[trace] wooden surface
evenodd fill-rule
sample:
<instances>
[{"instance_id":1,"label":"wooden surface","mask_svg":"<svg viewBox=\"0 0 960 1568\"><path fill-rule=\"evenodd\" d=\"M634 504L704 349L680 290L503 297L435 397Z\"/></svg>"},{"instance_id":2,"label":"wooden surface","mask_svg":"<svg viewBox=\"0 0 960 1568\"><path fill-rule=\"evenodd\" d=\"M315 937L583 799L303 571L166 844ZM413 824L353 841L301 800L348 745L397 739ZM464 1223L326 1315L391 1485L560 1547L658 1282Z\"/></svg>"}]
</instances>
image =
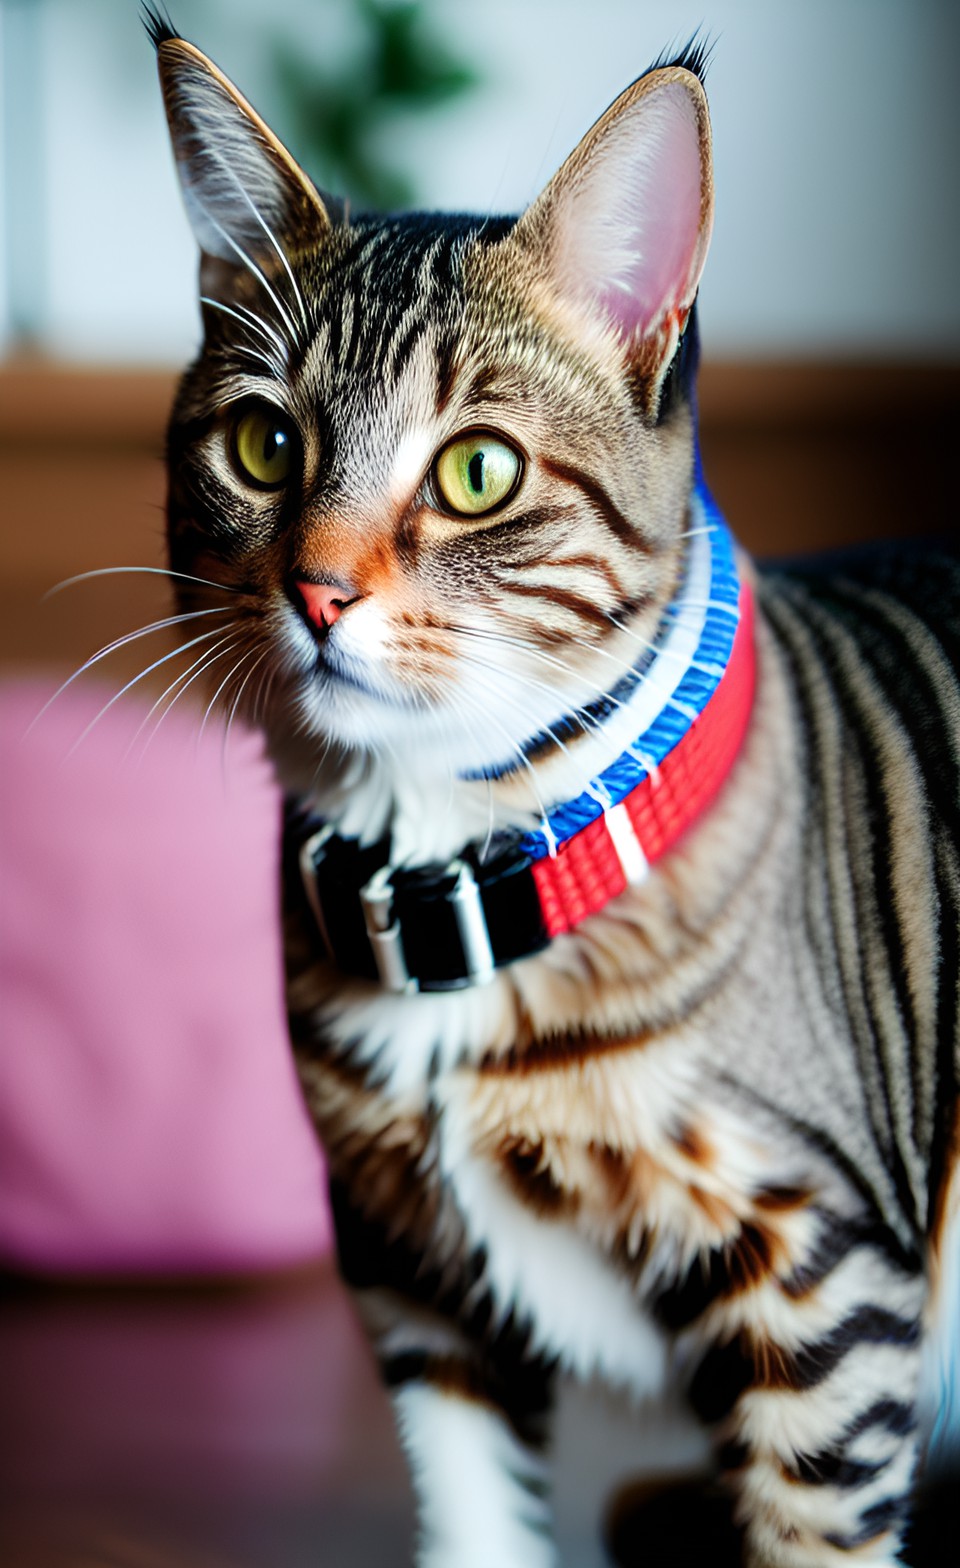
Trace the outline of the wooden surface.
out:
<instances>
[{"instance_id":1,"label":"wooden surface","mask_svg":"<svg viewBox=\"0 0 960 1568\"><path fill-rule=\"evenodd\" d=\"M109 566L133 564L157 567L164 565L164 508L163 431L175 378L166 373L82 371L28 362L0 367L0 495L3 501L0 534L0 663L8 669L42 666L62 675L111 639L169 613L169 592L162 576L132 575L90 580L45 600L48 589L69 576ZM110 684L127 678L174 645L168 635L156 634L146 642L130 646L99 668Z\"/></svg>"},{"instance_id":2,"label":"wooden surface","mask_svg":"<svg viewBox=\"0 0 960 1568\"><path fill-rule=\"evenodd\" d=\"M27 360L0 368L0 663L71 668L108 640L164 614L169 599L161 578L132 575L81 583L44 602L46 590L71 574L114 565L163 565L163 439L176 377L164 371L84 370ZM956 527L956 506L948 464L960 412L960 371L950 366L707 364L701 372L700 400L704 465L708 480L740 541L759 556L774 556L878 537L926 535ZM169 644L157 634L112 656L103 673L126 678L147 663L141 645L155 658Z\"/></svg>"},{"instance_id":3,"label":"wooden surface","mask_svg":"<svg viewBox=\"0 0 960 1568\"><path fill-rule=\"evenodd\" d=\"M402 1568L412 1562L413 1504L389 1406L346 1293L329 1266L300 1274L229 1286L70 1286L0 1280L0 1558L5 1568ZM588 1398L569 1390L560 1414L555 1509L566 1568L604 1568L600 1523L609 1491L652 1463L676 1473L704 1450L686 1415L654 1412L646 1433L626 1403L598 1393ZM664 1568L675 1559L654 1557L646 1568Z\"/></svg>"},{"instance_id":4,"label":"wooden surface","mask_svg":"<svg viewBox=\"0 0 960 1568\"><path fill-rule=\"evenodd\" d=\"M413 1506L388 1407L345 1293L328 1268L300 1275L232 1286L109 1288L0 1281L0 1560L6 1568L309 1568L397 1568L409 1562Z\"/></svg>"},{"instance_id":5,"label":"wooden surface","mask_svg":"<svg viewBox=\"0 0 960 1568\"><path fill-rule=\"evenodd\" d=\"M204 1286L69 1286L0 1279L0 1558L5 1568L405 1568L412 1563L413 1503L388 1403L345 1291L328 1266L263 1281ZM567 1388L561 1403L555 1470L554 1502L562 1568L601 1568L613 1561L628 1568L736 1568L740 1551L727 1500L695 1475L706 1445L677 1407L654 1407L641 1414L607 1394L584 1395ZM922 1508L905 1561L913 1568L943 1568L955 1559L955 1489L946 1488ZM613 1558L603 1551L604 1521Z\"/></svg>"}]
</instances>

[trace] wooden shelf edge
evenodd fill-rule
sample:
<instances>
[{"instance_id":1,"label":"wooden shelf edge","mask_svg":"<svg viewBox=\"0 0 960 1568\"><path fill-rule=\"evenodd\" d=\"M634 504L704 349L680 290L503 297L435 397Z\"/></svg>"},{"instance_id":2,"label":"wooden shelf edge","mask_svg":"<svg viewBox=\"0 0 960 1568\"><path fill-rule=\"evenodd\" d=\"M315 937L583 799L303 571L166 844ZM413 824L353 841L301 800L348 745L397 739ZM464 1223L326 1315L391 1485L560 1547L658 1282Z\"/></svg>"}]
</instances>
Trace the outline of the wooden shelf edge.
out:
<instances>
[{"instance_id":1,"label":"wooden shelf edge","mask_svg":"<svg viewBox=\"0 0 960 1568\"><path fill-rule=\"evenodd\" d=\"M33 358L0 362L0 444L90 443L105 446L133 446L161 453L178 374L171 369L75 366Z\"/></svg>"},{"instance_id":2,"label":"wooden shelf edge","mask_svg":"<svg viewBox=\"0 0 960 1568\"><path fill-rule=\"evenodd\" d=\"M873 422L912 424L960 412L960 365L949 363L869 363L778 361L734 362L707 359L701 368L699 384L700 417L704 429L800 427L823 428ZM178 377L172 369L77 366L30 358L0 362L0 444L91 443L107 447L132 446L157 452L162 450L166 425Z\"/></svg>"}]
</instances>

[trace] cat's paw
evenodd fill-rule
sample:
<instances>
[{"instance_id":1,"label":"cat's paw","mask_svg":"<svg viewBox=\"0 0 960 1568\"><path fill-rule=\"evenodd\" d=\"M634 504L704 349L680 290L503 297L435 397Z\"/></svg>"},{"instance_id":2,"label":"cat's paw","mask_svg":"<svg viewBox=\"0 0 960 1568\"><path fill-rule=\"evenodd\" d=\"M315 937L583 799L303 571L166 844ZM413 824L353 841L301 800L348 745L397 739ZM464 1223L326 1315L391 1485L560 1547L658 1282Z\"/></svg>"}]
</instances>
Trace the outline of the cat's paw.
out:
<instances>
[{"instance_id":1,"label":"cat's paw","mask_svg":"<svg viewBox=\"0 0 960 1568\"><path fill-rule=\"evenodd\" d=\"M742 1568L742 1533L734 1522L732 1501L708 1474L685 1478L647 1479L623 1485L608 1502L604 1525L604 1543L613 1563L631 1568L638 1564L702 1564L704 1568Z\"/></svg>"}]
</instances>

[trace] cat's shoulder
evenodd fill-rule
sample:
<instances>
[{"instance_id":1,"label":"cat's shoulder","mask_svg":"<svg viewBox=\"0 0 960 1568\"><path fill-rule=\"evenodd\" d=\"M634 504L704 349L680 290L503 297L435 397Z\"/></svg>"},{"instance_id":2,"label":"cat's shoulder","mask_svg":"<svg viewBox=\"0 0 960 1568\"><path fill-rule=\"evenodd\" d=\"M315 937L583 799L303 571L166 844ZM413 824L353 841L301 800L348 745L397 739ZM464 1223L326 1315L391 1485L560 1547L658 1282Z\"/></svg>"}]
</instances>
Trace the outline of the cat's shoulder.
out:
<instances>
[{"instance_id":1,"label":"cat's shoulder","mask_svg":"<svg viewBox=\"0 0 960 1568\"><path fill-rule=\"evenodd\" d=\"M960 633L960 542L946 536L878 541L811 555L760 564L761 595L766 602L788 599L798 604L805 602L848 624L852 632L884 608L893 613L896 605L929 627L949 637Z\"/></svg>"},{"instance_id":2,"label":"cat's shoulder","mask_svg":"<svg viewBox=\"0 0 960 1568\"><path fill-rule=\"evenodd\" d=\"M953 837L960 833L960 545L949 539L888 541L767 566L759 574L759 598L792 673L808 755L815 770L838 744L851 757L858 756L866 778L892 798L912 775L929 806Z\"/></svg>"}]
</instances>

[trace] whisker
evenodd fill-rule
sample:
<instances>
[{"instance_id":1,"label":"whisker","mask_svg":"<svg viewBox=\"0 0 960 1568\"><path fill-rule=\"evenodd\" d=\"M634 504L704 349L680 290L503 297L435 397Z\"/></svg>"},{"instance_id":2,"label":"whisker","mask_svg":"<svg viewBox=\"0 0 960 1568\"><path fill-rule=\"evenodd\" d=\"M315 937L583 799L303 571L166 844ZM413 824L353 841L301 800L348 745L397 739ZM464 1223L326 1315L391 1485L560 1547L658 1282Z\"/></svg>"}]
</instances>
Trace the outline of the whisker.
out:
<instances>
[{"instance_id":1,"label":"whisker","mask_svg":"<svg viewBox=\"0 0 960 1568\"><path fill-rule=\"evenodd\" d=\"M486 681L487 690L499 701L508 703L519 713L524 714L523 706L511 693L499 689L491 680ZM569 757L568 747L547 723L538 724L538 732L549 735L558 749ZM476 670L480 670L488 676L502 672L495 671L488 665L466 654L459 655ZM560 694L545 682L531 676L524 676L524 684L530 684L551 695L559 698ZM572 710L570 716L578 722L584 733L589 733L583 717L577 710Z\"/></svg>"},{"instance_id":2,"label":"whisker","mask_svg":"<svg viewBox=\"0 0 960 1568\"><path fill-rule=\"evenodd\" d=\"M611 624L646 650L668 659L672 659L709 676L716 676L724 674L723 667L715 663L706 663L693 659L688 659L682 654L672 649L658 645L646 639L608 613L607 617Z\"/></svg>"},{"instance_id":3,"label":"whisker","mask_svg":"<svg viewBox=\"0 0 960 1568\"><path fill-rule=\"evenodd\" d=\"M311 777L311 787L317 783L324 765L333 745L333 738L329 733L320 736L321 742L321 749Z\"/></svg>"},{"instance_id":4,"label":"whisker","mask_svg":"<svg viewBox=\"0 0 960 1568\"><path fill-rule=\"evenodd\" d=\"M25 733L29 734L50 707L81 675L115 651L146 635L207 615L228 613L228 606L219 606L180 614L157 621L114 640L89 658L63 682L38 711ZM208 634L214 636L222 628L216 628ZM191 647L192 642L182 646Z\"/></svg>"},{"instance_id":5,"label":"whisker","mask_svg":"<svg viewBox=\"0 0 960 1568\"><path fill-rule=\"evenodd\" d=\"M514 739L502 723L491 713L480 705L469 691L460 690L457 695L459 700L472 701L475 711L497 727L505 737L511 749L536 778L533 761L525 755L519 742ZM489 677L494 673L489 666L466 655L467 661L477 670L487 677L484 683L488 692L499 703L506 702L519 713L524 714L523 707L512 694L501 689ZM545 808L537 785L537 802L545 815ZM560 749L567 750L558 737L553 737ZM553 690L546 686L545 690Z\"/></svg>"},{"instance_id":6,"label":"whisker","mask_svg":"<svg viewBox=\"0 0 960 1568\"><path fill-rule=\"evenodd\" d=\"M209 296L201 296L201 301L234 316L244 324L259 332L266 341L276 347L282 355L286 355L287 345L275 327L265 318L260 316L247 305L238 301L229 307L225 302Z\"/></svg>"},{"instance_id":7,"label":"whisker","mask_svg":"<svg viewBox=\"0 0 960 1568\"><path fill-rule=\"evenodd\" d=\"M448 630L460 635L477 637L492 642L500 642L505 646L518 648L577 680L584 679L571 665L546 652L527 640L504 636L497 632L448 625ZM591 700L609 701L615 708L624 709L628 706L622 699L616 697L608 690L593 692ZM624 674L621 662L604 650L578 639L571 639L591 652L598 652L616 662ZM563 692L540 681L541 688L554 694L559 702L568 701ZM573 709L570 716L579 718L579 709ZM524 677L534 681L535 677Z\"/></svg>"},{"instance_id":8,"label":"whisker","mask_svg":"<svg viewBox=\"0 0 960 1568\"><path fill-rule=\"evenodd\" d=\"M228 174L255 218L263 230L286 272L299 308L304 331L308 331L308 321L303 298L286 255L256 204L243 184L221 153L216 148L208 148L208 151ZM291 323L289 323L296 343L296 334ZM249 264L250 258L243 257Z\"/></svg>"},{"instance_id":9,"label":"whisker","mask_svg":"<svg viewBox=\"0 0 960 1568\"><path fill-rule=\"evenodd\" d=\"M255 646L246 650L221 682L207 703L197 734L197 742L201 739L205 729L219 698L221 693L237 671L241 668L246 659L255 651Z\"/></svg>"},{"instance_id":10,"label":"whisker","mask_svg":"<svg viewBox=\"0 0 960 1568\"><path fill-rule=\"evenodd\" d=\"M583 786L583 792L589 794L605 811L614 803L603 780L601 768L591 776ZM634 744L626 746L626 750L650 777L655 787L659 784L660 775L658 763ZM574 709L569 716L576 720L585 736L591 733L603 739L604 733L601 722ZM555 746L569 760L573 760L571 752L564 742L549 725L542 725L538 733L548 734ZM554 839L546 815L541 826L551 845ZM498 692L488 684L488 688L498 701L511 701L506 693ZM552 694L553 688L530 677L525 677L525 681L531 681ZM523 711L518 702L514 701L510 704L519 711ZM478 662L467 657L468 662L476 666ZM480 670L486 670L487 666L479 665Z\"/></svg>"},{"instance_id":11,"label":"whisker","mask_svg":"<svg viewBox=\"0 0 960 1568\"><path fill-rule=\"evenodd\" d=\"M691 720L697 717L695 710L666 691L649 672L639 672L640 681L661 695L666 706L670 706ZM589 653L594 653L616 664L621 675L628 673L618 657L596 644L571 635L567 639ZM534 656L549 657L525 640L502 638L505 644L521 647ZM621 710L629 706L608 691L596 693L593 700L608 701ZM568 665L551 657L550 661L576 678L577 673ZM482 634L497 639L497 633Z\"/></svg>"},{"instance_id":12,"label":"whisker","mask_svg":"<svg viewBox=\"0 0 960 1568\"><path fill-rule=\"evenodd\" d=\"M457 635L476 638L499 643L506 647L512 647L530 654L567 675L582 679L568 663L548 653L526 639L513 637L495 631L478 628L465 627L449 623L445 628ZM558 699L563 694L557 691Z\"/></svg>"},{"instance_id":13,"label":"whisker","mask_svg":"<svg viewBox=\"0 0 960 1568\"><path fill-rule=\"evenodd\" d=\"M509 646L518 646L534 656L542 657L576 678L576 672L563 661L556 660L523 639L503 638L499 633L449 626L448 630L468 636L474 635L492 642L503 641ZM587 713L581 708L571 708L566 716L578 723L584 734L592 733L600 738L605 734L600 720ZM658 774L658 767L655 761L634 744L625 748L654 779ZM593 700L607 701L620 711L627 711L630 705L608 691L602 691L594 694ZM558 701L564 701L563 694L547 683L526 674L524 680L556 697ZM568 750L549 724L542 724L539 731L550 736L556 746L569 755ZM476 662L461 651L460 656L476 666Z\"/></svg>"},{"instance_id":14,"label":"whisker","mask_svg":"<svg viewBox=\"0 0 960 1568\"><path fill-rule=\"evenodd\" d=\"M304 299L289 262L287 255L277 240L268 224L251 199L246 191L243 192L254 214L260 223L287 274L299 309L302 327L306 333L309 329L309 324Z\"/></svg>"},{"instance_id":15,"label":"whisker","mask_svg":"<svg viewBox=\"0 0 960 1568\"><path fill-rule=\"evenodd\" d=\"M567 717L576 722L585 738L591 736L601 740L607 738L602 721L582 709L571 709ZM604 769L600 768L584 785L584 791L594 797L606 810L611 803L608 791L599 775ZM624 748L650 776L656 782L659 776L659 768L655 760L633 743ZM569 748L550 724L543 723L536 733L548 736L558 750L569 760L574 760ZM556 695L554 688L533 677L525 676L525 683L531 683L552 695ZM629 706L607 692L598 694L625 712ZM522 712L520 705L514 702L514 706Z\"/></svg>"},{"instance_id":16,"label":"whisker","mask_svg":"<svg viewBox=\"0 0 960 1568\"><path fill-rule=\"evenodd\" d=\"M155 737L164 719L193 683L215 659L221 656L220 650L226 652L238 645L234 635L236 623L223 638L210 649L205 650L167 686L153 704L138 727L124 755L124 761L135 745L140 735L160 706L173 692L177 693L161 713L141 753L141 760Z\"/></svg>"},{"instance_id":17,"label":"whisker","mask_svg":"<svg viewBox=\"0 0 960 1568\"><path fill-rule=\"evenodd\" d=\"M494 831L495 819L495 809L492 778L488 775L486 780L487 788L488 818L487 831L479 855L480 864L485 864L490 847Z\"/></svg>"},{"instance_id":18,"label":"whisker","mask_svg":"<svg viewBox=\"0 0 960 1568\"><path fill-rule=\"evenodd\" d=\"M516 755L529 774L531 787L543 825L548 826L548 812L541 794L533 761L523 753L522 749L496 717L477 703L470 693L463 692L458 694L467 705L472 707L484 723L490 723L502 733L509 747Z\"/></svg>"},{"instance_id":19,"label":"whisker","mask_svg":"<svg viewBox=\"0 0 960 1568\"><path fill-rule=\"evenodd\" d=\"M218 633L221 628L215 628L171 650L130 680L104 704L94 718L90 721L65 754L65 761L71 756L94 727L119 700L133 687L166 662Z\"/></svg>"},{"instance_id":20,"label":"whisker","mask_svg":"<svg viewBox=\"0 0 960 1568\"><path fill-rule=\"evenodd\" d=\"M262 359L276 375L283 375L285 368L286 349L282 339L274 332L268 329L253 313L232 308L223 302L208 296L200 296L202 303L231 317L248 329L258 331L268 344L279 349L283 358L278 361L254 349L247 347L243 350Z\"/></svg>"},{"instance_id":21,"label":"whisker","mask_svg":"<svg viewBox=\"0 0 960 1568\"><path fill-rule=\"evenodd\" d=\"M448 778L448 786L444 809L444 817L449 819L454 806L458 776L452 760L451 739L451 733L447 723L447 715L438 706L434 713L435 720L439 724L444 763Z\"/></svg>"},{"instance_id":22,"label":"whisker","mask_svg":"<svg viewBox=\"0 0 960 1568\"><path fill-rule=\"evenodd\" d=\"M649 671L639 673L640 682L660 694L665 705L673 708L691 720L697 718L697 711L689 705L676 698L672 693L668 693ZM623 674L621 661L608 651L584 639L571 636L569 640L589 652L598 654L618 664ZM620 707L628 706L614 697L608 692L600 693L601 698L615 703Z\"/></svg>"},{"instance_id":23,"label":"whisker","mask_svg":"<svg viewBox=\"0 0 960 1568\"><path fill-rule=\"evenodd\" d=\"M239 245L213 215L209 208L205 208L205 216L251 273L260 283L273 302L289 331L294 345L299 347L299 336L291 315L282 301L252 257ZM239 190L261 225L263 221L239 180L222 155L213 148L208 148L209 153L224 170Z\"/></svg>"},{"instance_id":24,"label":"whisker","mask_svg":"<svg viewBox=\"0 0 960 1568\"><path fill-rule=\"evenodd\" d=\"M227 746L232 726L239 707L243 692L251 677L267 657L270 651L269 647L262 651L259 658L255 660L241 682L230 708L224 729L221 750L221 759L225 760Z\"/></svg>"},{"instance_id":25,"label":"whisker","mask_svg":"<svg viewBox=\"0 0 960 1568\"><path fill-rule=\"evenodd\" d=\"M232 350L233 354L238 360L241 356L250 359L255 359L265 366L274 380L283 380L285 376L285 371L276 365L268 355L244 343L237 343Z\"/></svg>"},{"instance_id":26,"label":"whisker","mask_svg":"<svg viewBox=\"0 0 960 1568\"><path fill-rule=\"evenodd\" d=\"M251 715L252 723L261 725L264 723L268 704L277 673L277 666L269 666L261 678L252 706Z\"/></svg>"},{"instance_id":27,"label":"whisker","mask_svg":"<svg viewBox=\"0 0 960 1568\"><path fill-rule=\"evenodd\" d=\"M671 604L666 606L663 613L677 617L692 610L714 609L735 618L739 618L739 606L711 599L703 600L697 600L687 599L678 604Z\"/></svg>"},{"instance_id":28,"label":"whisker","mask_svg":"<svg viewBox=\"0 0 960 1568\"><path fill-rule=\"evenodd\" d=\"M239 589L230 585L165 568L147 566L127 565L95 569L71 576L53 585L43 594L40 603L45 602L65 588L84 581L105 576L132 573L156 575L219 589L231 593L240 593Z\"/></svg>"}]
</instances>

